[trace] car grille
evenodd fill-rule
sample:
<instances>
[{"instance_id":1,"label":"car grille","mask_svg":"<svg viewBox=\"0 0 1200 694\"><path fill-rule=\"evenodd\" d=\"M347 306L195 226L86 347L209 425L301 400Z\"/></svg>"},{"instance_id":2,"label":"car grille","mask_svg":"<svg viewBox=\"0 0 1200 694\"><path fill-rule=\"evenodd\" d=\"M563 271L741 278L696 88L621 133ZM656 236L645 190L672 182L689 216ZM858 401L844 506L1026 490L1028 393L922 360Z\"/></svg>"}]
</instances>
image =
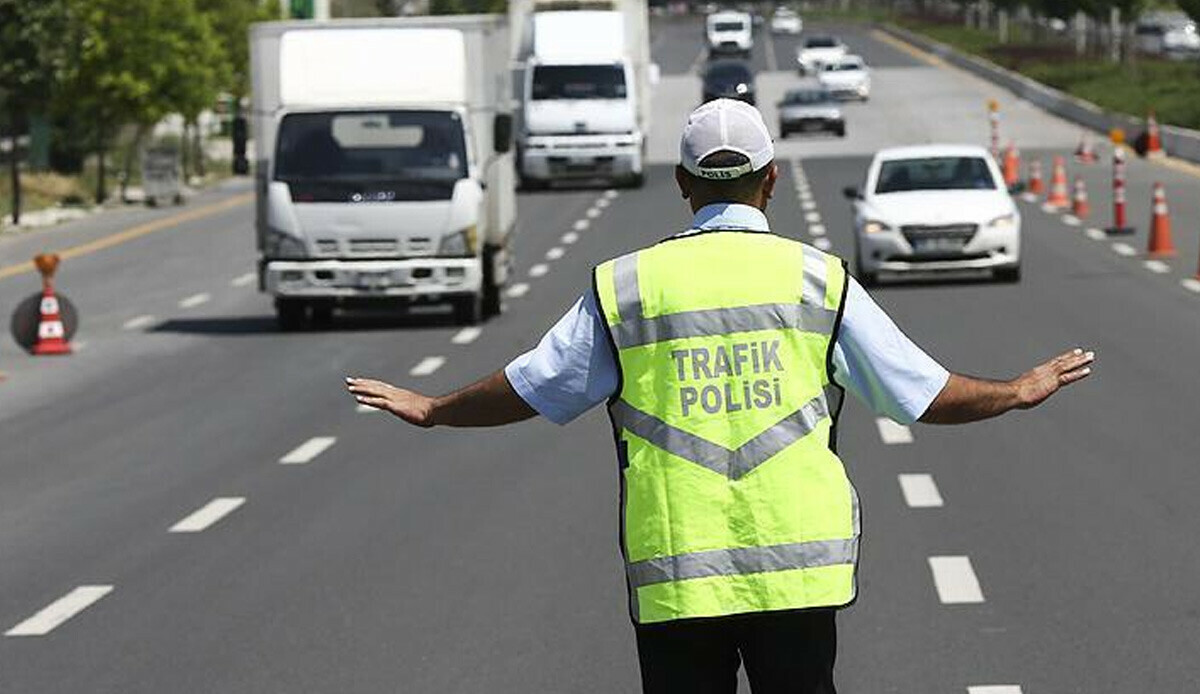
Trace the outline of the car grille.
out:
<instances>
[{"instance_id":1,"label":"car grille","mask_svg":"<svg viewBox=\"0 0 1200 694\"><path fill-rule=\"evenodd\" d=\"M910 244L928 239L935 239L956 240L965 245L973 238L978 229L978 225L972 224L955 224L953 225L907 225L901 226L900 230Z\"/></svg>"}]
</instances>

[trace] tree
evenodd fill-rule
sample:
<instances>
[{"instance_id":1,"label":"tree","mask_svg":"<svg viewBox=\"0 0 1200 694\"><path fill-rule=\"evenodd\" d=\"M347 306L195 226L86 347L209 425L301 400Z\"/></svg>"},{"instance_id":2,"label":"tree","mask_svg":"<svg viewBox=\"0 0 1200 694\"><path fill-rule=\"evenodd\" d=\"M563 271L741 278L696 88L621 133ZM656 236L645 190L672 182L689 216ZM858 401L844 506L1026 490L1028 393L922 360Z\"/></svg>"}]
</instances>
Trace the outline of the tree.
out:
<instances>
[{"instance_id":1,"label":"tree","mask_svg":"<svg viewBox=\"0 0 1200 694\"><path fill-rule=\"evenodd\" d=\"M11 140L10 167L13 223L19 223L21 206L18 136L31 113L44 110L50 102L65 55L62 38L67 22L66 0L0 0L0 97Z\"/></svg>"}]
</instances>

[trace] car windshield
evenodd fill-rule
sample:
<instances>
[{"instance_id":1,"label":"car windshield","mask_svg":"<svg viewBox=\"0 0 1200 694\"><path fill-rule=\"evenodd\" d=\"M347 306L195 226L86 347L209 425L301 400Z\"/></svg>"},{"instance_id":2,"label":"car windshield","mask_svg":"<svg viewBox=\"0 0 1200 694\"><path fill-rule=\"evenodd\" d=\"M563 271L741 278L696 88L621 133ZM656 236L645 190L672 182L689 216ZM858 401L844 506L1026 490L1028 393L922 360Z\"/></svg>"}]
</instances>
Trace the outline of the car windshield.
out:
<instances>
[{"instance_id":1,"label":"car windshield","mask_svg":"<svg viewBox=\"0 0 1200 694\"><path fill-rule=\"evenodd\" d=\"M785 97L783 103L786 105L817 105L826 103L832 101L832 97L828 91L824 90L814 90L797 90L788 92Z\"/></svg>"},{"instance_id":2,"label":"car windshield","mask_svg":"<svg viewBox=\"0 0 1200 694\"><path fill-rule=\"evenodd\" d=\"M829 37L813 37L806 40L805 45L806 48L832 48L838 45L836 39Z\"/></svg>"},{"instance_id":3,"label":"car windshield","mask_svg":"<svg viewBox=\"0 0 1200 694\"><path fill-rule=\"evenodd\" d=\"M744 30L745 26L741 21L723 21L721 22L716 22L714 26L714 31L721 32L739 32Z\"/></svg>"},{"instance_id":4,"label":"car windshield","mask_svg":"<svg viewBox=\"0 0 1200 694\"><path fill-rule=\"evenodd\" d=\"M876 194L929 190L995 190L996 186L991 173L984 159L979 157L964 156L956 157L950 156L884 161L881 166L875 190Z\"/></svg>"},{"instance_id":5,"label":"car windshield","mask_svg":"<svg viewBox=\"0 0 1200 694\"><path fill-rule=\"evenodd\" d=\"M823 68L827 72L852 71L859 71L863 69L862 64L857 62L841 62L839 63L828 64Z\"/></svg>"},{"instance_id":6,"label":"car windshield","mask_svg":"<svg viewBox=\"0 0 1200 694\"><path fill-rule=\"evenodd\" d=\"M454 182L467 176L467 155L462 124L458 113L441 111L381 111L373 112L296 113L287 115L281 120L277 144L275 179L286 182L381 182L410 181L440 183Z\"/></svg>"},{"instance_id":7,"label":"car windshield","mask_svg":"<svg viewBox=\"0 0 1200 694\"><path fill-rule=\"evenodd\" d=\"M537 66L534 70L532 88L532 100L571 99L623 99L626 95L626 86L624 70L620 64L604 65L569 65Z\"/></svg>"}]
</instances>

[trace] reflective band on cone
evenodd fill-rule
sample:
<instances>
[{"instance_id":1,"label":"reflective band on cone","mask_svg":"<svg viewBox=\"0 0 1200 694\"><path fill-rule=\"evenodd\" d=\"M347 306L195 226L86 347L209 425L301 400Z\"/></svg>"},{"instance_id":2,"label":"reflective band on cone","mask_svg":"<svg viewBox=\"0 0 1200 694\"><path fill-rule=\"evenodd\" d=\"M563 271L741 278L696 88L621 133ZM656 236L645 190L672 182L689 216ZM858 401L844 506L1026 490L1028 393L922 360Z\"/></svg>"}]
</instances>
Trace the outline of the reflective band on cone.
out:
<instances>
[{"instance_id":1,"label":"reflective band on cone","mask_svg":"<svg viewBox=\"0 0 1200 694\"><path fill-rule=\"evenodd\" d=\"M1074 184L1074 189L1072 209L1072 214L1076 217L1082 220L1088 217L1090 213L1090 207L1085 184L1081 176L1076 176Z\"/></svg>"},{"instance_id":2,"label":"reflective band on cone","mask_svg":"<svg viewBox=\"0 0 1200 694\"><path fill-rule=\"evenodd\" d=\"M61 355L70 354L72 350L66 338L66 330L62 321L60 304L48 280L44 285L43 294L40 306L40 317L37 340L33 348L33 355Z\"/></svg>"},{"instance_id":3,"label":"reflective band on cone","mask_svg":"<svg viewBox=\"0 0 1200 694\"><path fill-rule=\"evenodd\" d=\"M1068 193L1068 186L1064 160L1062 156L1055 156L1050 193L1046 201L1047 205L1058 208L1068 208L1071 204Z\"/></svg>"},{"instance_id":4,"label":"reflective band on cone","mask_svg":"<svg viewBox=\"0 0 1200 694\"><path fill-rule=\"evenodd\" d=\"M1154 185L1153 201L1148 250L1148 255L1152 257L1165 257L1174 256L1177 252L1171 239L1169 212L1164 187L1157 181Z\"/></svg>"},{"instance_id":5,"label":"reflective band on cone","mask_svg":"<svg viewBox=\"0 0 1200 694\"><path fill-rule=\"evenodd\" d=\"M1113 205L1113 225L1105 230L1108 235L1127 235L1135 233L1135 229L1128 225L1126 213L1125 182L1125 150L1119 145L1114 148L1113 155L1112 201Z\"/></svg>"},{"instance_id":6,"label":"reflective band on cone","mask_svg":"<svg viewBox=\"0 0 1200 694\"><path fill-rule=\"evenodd\" d=\"M1160 129L1156 119L1154 111L1149 111L1147 117L1147 127L1145 156L1150 157L1158 157L1166 155L1162 146Z\"/></svg>"},{"instance_id":7,"label":"reflective band on cone","mask_svg":"<svg viewBox=\"0 0 1200 694\"><path fill-rule=\"evenodd\" d=\"M1029 169L1029 178L1027 186L1028 192L1035 195L1042 195L1045 191L1043 178L1041 161L1036 159L1030 162Z\"/></svg>"}]
</instances>

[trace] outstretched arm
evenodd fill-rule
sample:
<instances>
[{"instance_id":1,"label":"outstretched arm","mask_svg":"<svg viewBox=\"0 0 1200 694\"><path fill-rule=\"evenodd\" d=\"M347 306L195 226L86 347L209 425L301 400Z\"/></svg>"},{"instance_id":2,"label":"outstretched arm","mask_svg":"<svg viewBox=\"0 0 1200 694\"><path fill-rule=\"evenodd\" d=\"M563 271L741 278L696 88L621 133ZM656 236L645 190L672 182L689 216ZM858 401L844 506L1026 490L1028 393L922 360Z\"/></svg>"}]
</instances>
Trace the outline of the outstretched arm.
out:
<instances>
[{"instance_id":1,"label":"outstretched arm","mask_svg":"<svg viewBox=\"0 0 1200 694\"><path fill-rule=\"evenodd\" d=\"M356 378L346 378L347 388L359 403L387 411L405 421L418 426L429 427L439 425L459 427L473 427L496 426L524 420L538 414L513 390L502 369L464 388L440 397L431 397L375 380Z\"/></svg>"},{"instance_id":2,"label":"outstretched arm","mask_svg":"<svg viewBox=\"0 0 1200 694\"><path fill-rule=\"evenodd\" d=\"M1075 349L1042 364L1011 381L989 381L956 374L951 375L945 386L920 418L921 422L935 424L954 424L971 422L994 417L1014 409L1029 409L1042 403L1061 388L1087 377L1091 372L1090 364L1095 360L1094 352Z\"/></svg>"}]
</instances>

